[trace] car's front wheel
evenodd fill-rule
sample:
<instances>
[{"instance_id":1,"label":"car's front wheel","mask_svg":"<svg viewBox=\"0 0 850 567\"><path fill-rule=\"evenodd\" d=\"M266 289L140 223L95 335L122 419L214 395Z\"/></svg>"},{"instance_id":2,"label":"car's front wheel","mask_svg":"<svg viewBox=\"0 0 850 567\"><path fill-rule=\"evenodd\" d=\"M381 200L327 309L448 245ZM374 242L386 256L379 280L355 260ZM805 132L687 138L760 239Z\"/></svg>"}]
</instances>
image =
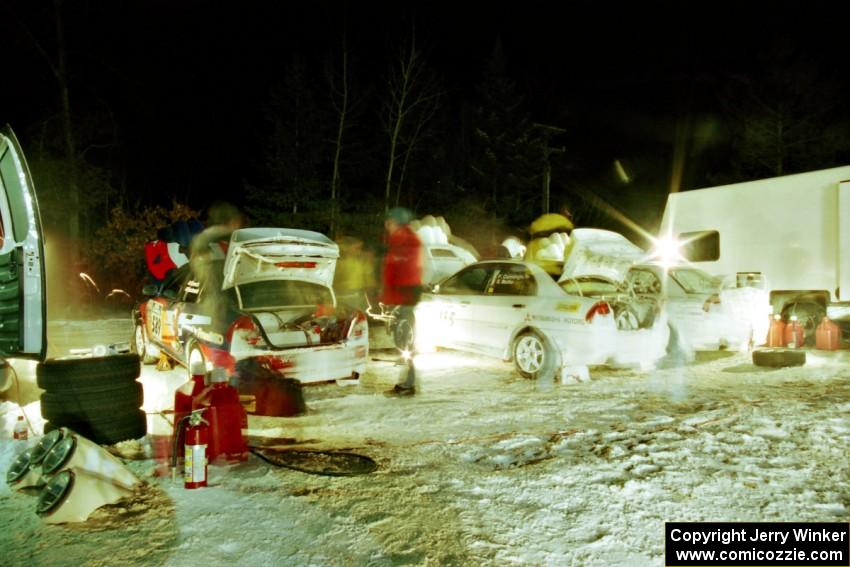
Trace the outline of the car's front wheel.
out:
<instances>
[{"instance_id":1,"label":"car's front wheel","mask_svg":"<svg viewBox=\"0 0 850 567\"><path fill-rule=\"evenodd\" d=\"M143 364L152 364L157 362L157 357L148 353L148 340L145 328L143 323L137 322L135 325L133 346L135 351L139 356Z\"/></svg>"},{"instance_id":2,"label":"car's front wheel","mask_svg":"<svg viewBox=\"0 0 850 567\"><path fill-rule=\"evenodd\" d=\"M553 379L557 366L557 352L545 338L536 332L531 331L520 334L513 343L513 364L521 376L528 379Z\"/></svg>"}]
</instances>

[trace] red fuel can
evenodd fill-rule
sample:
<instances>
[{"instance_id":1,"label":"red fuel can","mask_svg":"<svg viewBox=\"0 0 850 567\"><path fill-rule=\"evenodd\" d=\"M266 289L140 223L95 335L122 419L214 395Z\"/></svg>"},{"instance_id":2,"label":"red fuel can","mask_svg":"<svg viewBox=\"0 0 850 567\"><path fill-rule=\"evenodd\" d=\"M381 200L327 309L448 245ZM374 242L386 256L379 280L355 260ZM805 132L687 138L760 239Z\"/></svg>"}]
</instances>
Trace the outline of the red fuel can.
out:
<instances>
[{"instance_id":1,"label":"red fuel can","mask_svg":"<svg viewBox=\"0 0 850 567\"><path fill-rule=\"evenodd\" d=\"M202 391L195 399L193 403L193 410L203 409L205 418L209 423L210 428L209 445L207 449L207 457L209 461L214 463L217 459L234 460L245 460L248 456L248 449L243 433L247 426L247 414L241 404L237 390L228 384L226 374L218 371L224 369L215 369L211 376L211 384Z\"/></svg>"},{"instance_id":2,"label":"red fuel can","mask_svg":"<svg viewBox=\"0 0 850 567\"><path fill-rule=\"evenodd\" d=\"M786 346L789 348L798 348L803 346L805 338L805 331L803 326L798 321L796 316L791 316L790 320L785 327L784 337Z\"/></svg>"},{"instance_id":3,"label":"red fuel can","mask_svg":"<svg viewBox=\"0 0 850 567\"><path fill-rule=\"evenodd\" d=\"M768 347L784 347L788 344L785 338L785 330L786 326L780 315L774 315L771 319L766 342Z\"/></svg>"},{"instance_id":4,"label":"red fuel can","mask_svg":"<svg viewBox=\"0 0 850 567\"><path fill-rule=\"evenodd\" d=\"M175 390L174 403L174 427L173 434L176 438L181 420L192 412L194 400L201 394L205 387L205 373L192 374L190 379Z\"/></svg>"},{"instance_id":5,"label":"red fuel can","mask_svg":"<svg viewBox=\"0 0 850 567\"><path fill-rule=\"evenodd\" d=\"M825 316L820 324L816 327L816 348L823 350L838 350L840 346L841 334L841 330L838 325Z\"/></svg>"}]
</instances>

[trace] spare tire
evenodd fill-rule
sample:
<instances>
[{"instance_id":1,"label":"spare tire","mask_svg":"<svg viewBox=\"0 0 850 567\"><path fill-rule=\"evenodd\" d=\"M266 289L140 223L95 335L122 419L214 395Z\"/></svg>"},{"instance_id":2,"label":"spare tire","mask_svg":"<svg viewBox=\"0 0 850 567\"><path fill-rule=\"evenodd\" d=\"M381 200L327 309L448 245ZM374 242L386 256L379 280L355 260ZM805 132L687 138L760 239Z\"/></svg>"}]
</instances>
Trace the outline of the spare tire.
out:
<instances>
[{"instance_id":1,"label":"spare tire","mask_svg":"<svg viewBox=\"0 0 850 567\"><path fill-rule=\"evenodd\" d=\"M36 370L37 384L40 388L56 393L67 391L99 391L111 389L117 384L135 381L140 376L140 358L135 352L111 356L56 359L50 359L38 365Z\"/></svg>"},{"instance_id":2,"label":"spare tire","mask_svg":"<svg viewBox=\"0 0 850 567\"><path fill-rule=\"evenodd\" d=\"M47 391L41 395L41 412L43 417L48 420L79 420L102 419L106 416L133 413L144 403L143 388L139 382L134 381L129 383L121 384L112 389L89 392L63 391L59 392Z\"/></svg>"},{"instance_id":3,"label":"spare tire","mask_svg":"<svg viewBox=\"0 0 850 567\"><path fill-rule=\"evenodd\" d=\"M759 349L753 351L752 356L753 362L756 366L778 368L784 367L801 366L805 364L806 360L806 354L804 350L790 349Z\"/></svg>"},{"instance_id":4,"label":"spare tire","mask_svg":"<svg viewBox=\"0 0 850 567\"><path fill-rule=\"evenodd\" d=\"M98 444L104 444L111 445L122 441L144 437L147 432L146 414L142 411L137 410L120 416L110 416L105 419L88 421L78 420L50 420L50 429L61 427L66 427Z\"/></svg>"}]
</instances>

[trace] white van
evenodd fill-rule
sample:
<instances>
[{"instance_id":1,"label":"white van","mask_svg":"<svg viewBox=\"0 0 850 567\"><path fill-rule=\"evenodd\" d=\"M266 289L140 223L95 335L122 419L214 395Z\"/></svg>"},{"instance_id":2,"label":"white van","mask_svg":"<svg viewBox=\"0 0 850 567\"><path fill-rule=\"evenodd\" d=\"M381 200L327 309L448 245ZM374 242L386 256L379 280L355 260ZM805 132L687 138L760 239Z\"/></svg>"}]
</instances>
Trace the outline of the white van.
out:
<instances>
[{"instance_id":1,"label":"white van","mask_svg":"<svg viewBox=\"0 0 850 567\"><path fill-rule=\"evenodd\" d=\"M769 290L773 312L788 317L795 314L806 327L807 335L812 336L815 327L826 313L832 319L850 321L850 166L835 168L748 182L669 194L661 226L661 235L678 243L683 256L697 266L715 275L735 275L738 286L763 285Z\"/></svg>"}]
</instances>

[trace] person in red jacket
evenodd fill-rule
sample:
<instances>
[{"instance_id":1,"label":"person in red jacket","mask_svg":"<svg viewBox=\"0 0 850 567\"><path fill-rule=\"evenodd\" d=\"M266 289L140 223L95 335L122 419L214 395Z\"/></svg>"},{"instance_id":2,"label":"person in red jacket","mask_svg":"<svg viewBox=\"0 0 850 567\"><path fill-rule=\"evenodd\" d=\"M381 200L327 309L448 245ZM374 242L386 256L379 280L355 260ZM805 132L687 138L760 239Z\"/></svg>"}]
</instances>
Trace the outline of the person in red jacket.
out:
<instances>
[{"instance_id":1,"label":"person in red jacket","mask_svg":"<svg viewBox=\"0 0 850 567\"><path fill-rule=\"evenodd\" d=\"M396 319L391 329L396 346L406 354L407 368L403 374L400 383L386 393L392 395L411 395L415 393L415 371L412 354L413 347L414 309L419 300L422 290L423 249L417 234L408 226L413 217L409 210L397 206L388 212L385 221L387 250L383 261L381 302L390 307L396 315Z\"/></svg>"}]
</instances>

